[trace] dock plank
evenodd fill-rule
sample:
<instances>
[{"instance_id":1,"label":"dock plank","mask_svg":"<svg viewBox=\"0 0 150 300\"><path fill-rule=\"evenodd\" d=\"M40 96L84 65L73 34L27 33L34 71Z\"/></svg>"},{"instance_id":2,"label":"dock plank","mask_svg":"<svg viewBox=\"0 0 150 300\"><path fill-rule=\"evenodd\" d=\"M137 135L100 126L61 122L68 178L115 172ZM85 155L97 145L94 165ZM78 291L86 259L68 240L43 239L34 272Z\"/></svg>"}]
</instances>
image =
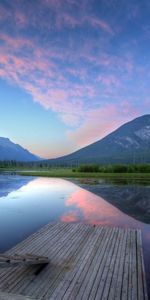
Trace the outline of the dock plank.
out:
<instances>
[{"instance_id":1,"label":"dock plank","mask_svg":"<svg viewBox=\"0 0 150 300\"><path fill-rule=\"evenodd\" d=\"M125 231L123 230L121 230L121 234L119 246L118 251L116 258L116 260L113 273L112 276L112 277L109 290L109 294L107 299L110 300L114 300L115 298L115 293L117 285L118 275L119 271L119 267L121 260L122 255L124 250Z\"/></svg>"},{"instance_id":2,"label":"dock plank","mask_svg":"<svg viewBox=\"0 0 150 300\"><path fill-rule=\"evenodd\" d=\"M76 266L72 272L69 272L72 274L67 274L67 278L65 278L65 279L60 290L60 294L59 292L58 294L56 290L56 295L55 299L58 299L63 297L63 299L71 299L70 293L71 294L75 286L75 290L79 284L79 278L82 273L83 273L85 266L89 265L88 264L88 260L91 258L92 254L93 248L95 248L97 241L101 233L101 231L99 230L95 230L95 235L92 235L92 237L86 246L84 250L83 252L82 250L82 255L80 252L80 258L76 264Z\"/></svg>"},{"instance_id":3,"label":"dock plank","mask_svg":"<svg viewBox=\"0 0 150 300\"><path fill-rule=\"evenodd\" d=\"M48 224L28 238L5 253L5 255L13 255L17 253L21 255L28 253L34 255L49 257L50 263L41 269L37 266L24 267L20 266L4 270L0 270L0 300L19 299L17 300L28 299L51 300L73 300L77 299L88 300L92 299L99 300L148 300L147 293L142 247L141 234L140 230L115 228L96 226L85 224L62 223L56 223Z\"/></svg>"},{"instance_id":4,"label":"dock plank","mask_svg":"<svg viewBox=\"0 0 150 300\"><path fill-rule=\"evenodd\" d=\"M48 239L46 244L42 245L42 247L38 250L36 248L36 251L39 251L40 255L42 255L42 253L47 253L48 258L51 255L53 265L55 262L55 261L52 255L54 251L56 257L57 252L60 247L62 248L63 242L67 243L66 242L68 238L69 240L69 235L73 236L73 231L74 231L76 235L77 229L77 228L68 227L67 233L66 231L64 235L62 231L62 236L59 236L59 241L57 238L57 243L55 238L53 239ZM20 280L20 276L18 279L18 282L16 286L16 281L14 286L13 284L13 292L19 291L24 291L25 294L29 293L27 292L31 293L32 289L32 286L34 286L37 293L37 290L40 285L40 279L42 272L39 274L38 278L35 276L35 272L33 272L32 277L32 281L31 279L31 275L29 279L28 274L28 272L21 274L24 276L24 280ZM44 277L47 276L47 269L49 269L49 268L48 264L47 267L43 270L44 272ZM37 280L38 279L38 285L36 285L35 281ZM53 276L54 278L54 274L53 272ZM65 240L64 238L65 236Z\"/></svg>"},{"instance_id":5,"label":"dock plank","mask_svg":"<svg viewBox=\"0 0 150 300\"><path fill-rule=\"evenodd\" d=\"M147 290L146 286L146 282L144 266L143 256L142 249L142 245L141 234L140 230L137 230L137 249L138 265L138 300L142 299L147 300L148 300Z\"/></svg>"}]
</instances>

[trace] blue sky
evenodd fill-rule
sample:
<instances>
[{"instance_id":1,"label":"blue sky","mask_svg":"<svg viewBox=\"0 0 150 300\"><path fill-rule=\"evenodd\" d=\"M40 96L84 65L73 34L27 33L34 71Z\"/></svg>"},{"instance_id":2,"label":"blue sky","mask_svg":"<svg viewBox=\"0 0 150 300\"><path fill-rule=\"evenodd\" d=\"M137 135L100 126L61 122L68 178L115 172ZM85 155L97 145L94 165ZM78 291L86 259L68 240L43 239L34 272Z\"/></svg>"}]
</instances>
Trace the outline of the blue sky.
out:
<instances>
[{"instance_id":1,"label":"blue sky","mask_svg":"<svg viewBox=\"0 0 150 300\"><path fill-rule=\"evenodd\" d=\"M107 0L40 0L34 1L16 0L12 1L0 0L0 106L1 110L0 125L0 136L8 137L33 152L43 157L55 157L69 153L101 138L122 124L138 116L149 113L150 103L149 99L150 81L150 4L148 0L141 1Z\"/></svg>"}]
</instances>

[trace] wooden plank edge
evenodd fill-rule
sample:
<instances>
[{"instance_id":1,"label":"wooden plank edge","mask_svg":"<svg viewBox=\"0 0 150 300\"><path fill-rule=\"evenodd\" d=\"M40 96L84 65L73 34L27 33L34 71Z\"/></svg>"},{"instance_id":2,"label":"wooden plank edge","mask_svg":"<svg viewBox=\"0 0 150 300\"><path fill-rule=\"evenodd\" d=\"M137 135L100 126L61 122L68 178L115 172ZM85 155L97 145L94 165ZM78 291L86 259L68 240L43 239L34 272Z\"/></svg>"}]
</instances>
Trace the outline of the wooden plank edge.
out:
<instances>
[{"instance_id":1,"label":"wooden plank edge","mask_svg":"<svg viewBox=\"0 0 150 300\"><path fill-rule=\"evenodd\" d=\"M137 241L139 241L140 250L141 264L143 279L143 287L144 299L147 300L148 300L147 284L146 280L146 276L144 263L143 252L142 237L141 230L139 229L136 230L137 234Z\"/></svg>"},{"instance_id":2,"label":"wooden plank edge","mask_svg":"<svg viewBox=\"0 0 150 300\"><path fill-rule=\"evenodd\" d=\"M36 299L34 298L29 297L21 295L13 294L12 293L0 292L0 300L37 300L37 297Z\"/></svg>"}]
</instances>

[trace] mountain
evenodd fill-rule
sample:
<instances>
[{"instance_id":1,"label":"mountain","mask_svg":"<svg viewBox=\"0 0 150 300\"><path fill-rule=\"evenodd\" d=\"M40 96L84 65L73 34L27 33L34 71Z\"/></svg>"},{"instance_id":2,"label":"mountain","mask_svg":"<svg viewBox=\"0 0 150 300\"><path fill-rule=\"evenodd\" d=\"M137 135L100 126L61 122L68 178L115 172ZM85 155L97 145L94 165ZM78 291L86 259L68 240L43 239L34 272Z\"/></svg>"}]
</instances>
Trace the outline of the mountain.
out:
<instances>
[{"instance_id":1,"label":"mountain","mask_svg":"<svg viewBox=\"0 0 150 300\"><path fill-rule=\"evenodd\" d=\"M113 163L150 163L150 114L148 114L137 118L123 125L113 132L102 139L79 150L69 155L64 156L59 158L48 160L51 165L75 165L87 163L100 163L104 164Z\"/></svg>"},{"instance_id":2,"label":"mountain","mask_svg":"<svg viewBox=\"0 0 150 300\"><path fill-rule=\"evenodd\" d=\"M40 159L39 157L31 153L30 152L19 145L14 143L7 138L1 137L0 138L0 160L8 160L25 161L23 162L32 161L39 161Z\"/></svg>"}]
</instances>

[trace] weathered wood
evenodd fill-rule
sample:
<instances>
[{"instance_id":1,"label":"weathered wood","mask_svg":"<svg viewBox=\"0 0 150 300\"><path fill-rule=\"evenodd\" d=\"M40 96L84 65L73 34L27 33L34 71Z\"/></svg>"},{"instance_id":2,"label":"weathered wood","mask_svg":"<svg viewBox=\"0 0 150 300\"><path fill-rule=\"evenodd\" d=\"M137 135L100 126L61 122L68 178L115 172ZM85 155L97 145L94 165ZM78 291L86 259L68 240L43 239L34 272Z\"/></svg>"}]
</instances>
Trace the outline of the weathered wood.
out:
<instances>
[{"instance_id":1,"label":"weathered wood","mask_svg":"<svg viewBox=\"0 0 150 300\"><path fill-rule=\"evenodd\" d=\"M49 271L50 269L50 274L52 269L53 271L52 273L53 277L53 281L55 277L55 269L57 275L59 269L61 273L61 265L58 270L58 268L53 268L53 266L55 263L55 257L61 259L61 255L58 255L58 254L55 248L55 243L53 246L51 243L51 239L49 239L47 246L47 248L43 247L42 248L40 253L42 253L44 251L45 254L50 251L51 251L52 264L49 269L46 266L45 270L38 275L38 279L35 275L33 270L30 270L30 279L28 275L29 270L27 270L27 272L22 274L23 277L21 281L20 282L20 277L21 276L17 277L17 284L14 280L12 285L10 286L13 288L13 292L20 291L24 291L25 289L25 293L27 293L29 289L30 294L32 292L33 288L35 289L35 293L37 293L40 288L40 290L41 292L44 288L44 281L47 285L47 281L45 281L45 278L48 280L47 268ZM60 248L62 249L62 245L65 244L66 248L67 246L67 241L65 238L64 240L64 235L67 238L68 234L72 236L71 237L75 235L73 235L73 231L74 229L74 234L77 234L77 226L71 227L69 226L70 228L65 235L64 233L63 236L60 238L58 243ZM63 256L66 252L67 248L66 249L65 247L65 251L62 252ZM36 280L38 280L38 284L36 284ZM71 240L69 239L68 239L69 242ZM48 284L51 284L51 280L50 283ZM61 262L63 261L62 259ZM43 282L40 281L42 280ZM54 254L53 253L54 250Z\"/></svg>"},{"instance_id":2,"label":"weathered wood","mask_svg":"<svg viewBox=\"0 0 150 300\"><path fill-rule=\"evenodd\" d=\"M0 254L0 268L5 268L10 267L21 266L33 265L42 264L48 264L50 261L48 257L39 256L30 254L20 255L16 254L12 255L4 255Z\"/></svg>"},{"instance_id":3,"label":"weathered wood","mask_svg":"<svg viewBox=\"0 0 150 300\"><path fill-rule=\"evenodd\" d=\"M53 225L53 223L51 227L49 223L48 225L50 226L44 226L45 232L42 227L41 234L40 234L38 230L37 237L37 244L36 242L36 238L34 238L34 246L33 248L32 241L32 236L26 239L26 245L24 240L23 244L23 249L22 247L22 243L21 243L14 247L6 253L10 254L16 252L19 248L20 253L24 253L27 251L31 251L31 253L37 253L43 255L45 255L45 251L42 250L46 248L44 248L46 244L47 249L49 246L48 242L50 241L53 246L53 250L55 247L55 239L56 241L56 245L60 239L61 236L67 236L64 231L64 226L66 229L67 224L62 224L58 223L57 226L57 233L56 230L56 226L55 229ZM19 280L22 275L25 275L26 271L29 273L34 269L28 269L22 273L22 269L20 268L19 270L17 267L17 270L15 278L14 277L14 272L13 268L9 273L7 272L0 272L0 288L3 284L3 282L6 278L7 277L10 283L11 282L13 281L17 282L17 278L18 276ZM42 236L42 241L39 242L39 235L40 236L40 240ZM53 227L54 229L54 233L53 232ZM45 236L46 238L46 243L45 240ZM35 237L35 233L33 236ZM25 243L26 246L24 246Z\"/></svg>"},{"instance_id":4,"label":"weathered wood","mask_svg":"<svg viewBox=\"0 0 150 300\"><path fill-rule=\"evenodd\" d=\"M69 271L69 267L73 262L72 251L73 249L73 256L77 255L76 254L76 247L79 251L80 247L80 243L82 243L83 238L86 239L85 232L80 224L78 227L74 227L75 231L71 230L70 235L70 240L69 238L64 240L64 238L62 239L60 244L60 248L58 248L52 253L52 257L54 264L58 265L60 269L53 269L53 272L50 271L52 270L47 268L46 275L49 280L49 286L47 290L46 285L48 284L42 284L43 280L45 276L45 273L41 273L39 279L37 280L41 283L42 287L35 290L35 285L34 288L30 289L30 285L29 287L30 291L30 295L34 295L34 294L39 297L43 295L48 294L49 289L50 291L50 295L52 292L61 280L63 275L64 276L66 272L66 267ZM57 260L55 260L55 255L58 255ZM65 261L64 265L61 261Z\"/></svg>"},{"instance_id":5,"label":"weathered wood","mask_svg":"<svg viewBox=\"0 0 150 300\"><path fill-rule=\"evenodd\" d=\"M79 299L86 300L90 299L101 300L147 300L146 284L144 267L142 249L141 234L139 230L113 228L80 224L55 223L49 224L8 251L0 257L0 261L3 263L11 257L15 262L22 258L27 259L30 263L31 259L36 260L37 255L40 257L46 257L51 261L43 269L38 266L29 266L25 267L21 266L0 270L0 300L24 300L28 299L71 300ZM14 257L17 252L19 256Z\"/></svg>"},{"instance_id":6,"label":"weathered wood","mask_svg":"<svg viewBox=\"0 0 150 300\"><path fill-rule=\"evenodd\" d=\"M146 282L144 266L143 256L142 245L141 234L140 230L137 230L137 249L138 265L138 300L142 299L142 296L144 300L148 300L147 290L146 286Z\"/></svg>"},{"instance_id":7,"label":"weathered wood","mask_svg":"<svg viewBox=\"0 0 150 300\"><path fill-rule=\"evenodd\" d=\"M103 292L104 288L108 275L110 263L113 256L118 238L119 234L119 230L117 229L118 228L114 229L114 234L112 238L111 243L108 249L105 253L104 262L103 260L98 271L96 281L95 279L95 284L93 285L92 292L90 296L92 296L94 291L95 299L103 299Z\"/></svg>"},{"instance_id":8,"label":"weathered wood","mask_svg":"<svg viewBox=\"0 0 150 300\"><path fill-rule=\"evenodd\" d=\"M13 294L4 292L0 292L0 300L37 300L34 298L32 298L21 295Z\"/></svg>"},{"instance_id":9,"label":"weathered wood","mask_svg":"<svg viewBox=\"0 0 150 300\"><path fill-rule=\"evenodd\" d=\"M109 242L113 233L113 231L111 228L107 233L106 230L105 230L103 238L98 245L99 247L96 254L94 252L94 257L90 267L91 269L89 273L88 271L84 279L83 277L83 282L81 283L80 288L78 295L79 297L83 296L83 299L88 299L89 296L92 288L93 286L93 282L95 282L99 268L104 256L104 254L107 250L110 245L109 246Z\"/></svg>"},{"instance_id":10,"label":"weathered wood","mask_svg":"<svg viewBox=\"0 0 150 300\"><path fill-rule=\"evenodd\" d=\"M58 276L56 276L56 279L53 284L50 284L50 286L46 294L43 295L46 295L48 297L52 294L54 298L56 288L57 286L57 294L59 289L61 290L64 283L64 281L67 275L69 275L69 279L73 276L73 272L74 268L68 268L68 270L69 271L65 272L65 267L71 266L76 268L78 257L80 261L83 251L85 254L87 246L90 242L91 239L94 239L94 235L90 234L93 232L93 228L90 226L89 228L81 225L81 229L74 242L74 238L72 241L71 248L69 244L69 247L67 252L63 258L66 262L67 263L63 266L64 272L60 272ZM61 267L60 261L59 259L58 262ZM71 275L70 272L69 272L71 269ZM39 296L41 293L37 295ZM80 240L79 238L80 236ZM66 255L67 253L67 257ZM60 286L59 284L60 282Z\"/></svg>"},{"instance_id":11,"label":"weathered wood","mask_svg":"<svg viewBox=\"0 0 150 300\"><path fill-rule=\"evenodd\" d=\"M88 246L87 244L86 248L83 253L80 253L80 257L78 262L77 262L76 266L73 271L68 274L67 275L60 285L59 289L59 293L56 292L56 298L57 300L59 296L60 300L63 296L64 299L71 299L70 297L71 291L72 293L72 288L76 287L76 282L79 283L79 277L82 272L83 272L84 268L88 263L88 261L90 258L92 254L92 251L96 244L99 237L99 234L102 232L99 230L98 229L89 241L88 242ZM53 297L54 299L54 294Z\"/></svg>"},{"instance_id":12,"label":"weathered wood","mask_svg":"<svg viewBox=\"0 0 150 300\"><path fill-rule=\"evenodd\" d=\"M39 253L42 247L43 250L45 243L47 247L47 245L46 243L50 238L51 236L51 242L52 240L54 246L55 240L56 238L60 239L60 236L64 234L64 228L68 227L66 223L59 223L55 224L48 224L41 229L41 230L37 232L37 238L35 233L27 238L26 240L20 243L16 246L11 249L12 250L7 251L8 256L9 255L12 253L16 253L18 250L19 248L19 252L23 254L27 251L33 254L34 253L40 254ZM0 288L2 284L6 277L10 277L9 280L11 280L11 276L14 280L14 270L10 268L9 273L4 271L6 270L1 270L0 275ZM22 273L22 269L21 272L17 267L17 272L18 276L20 276L20 272ZM41 240L41 236L42 238L42 243ZM42 252L41 255L43 254ZM40 242L39 240L40 238Z\"/></svg>"},{"instance_id":13,"label":"weathered wood","mask_svg":"<svg viewBox=\"0 0 150 300\"><path fill-rule=\"evenodd\" d=\"M121 230L121 234L119 246L118 251L118 253L116 257L116 263L115 261L114 271L112 275L112 278L109 291L108 300L115 300L115 293L117 285L118 275L119 269L119 265L121 261L121 257L123 253L124 249L124 241L126 230Z\"/></svg>"},{"instance_id":14,"label":"weathered wood","mask_svg":"<svg viewBox=\"0 0 150 300\"><path fill-rule=\"evenodd\" d=\"M36 285L34 281L37 280L37 278L35 275L35 270L32 269L28 270L27 268L26 272L19 274L19 276L17 276L17 280L14 280L14 278L12 278L11 285L11 289L15 292L20 291L18 292L25 290L26 295L28 291L28 286L33 285L36 293L38 289L42 290L44 284L42 283L41 285L40 278L42 273L40 273L38 277L38 284ZM44 255L43 254L43 253L48 255L49 251L51 251L51 255L54 250L54 257L52 256L53 261L53 265L55 262L54 258L56 255L57 257L57 251L55 247L55 237L53 244L51 238L50 238L47 240L46 249L44 244L42 248L41 247L39 248L40 254ZM62 246L62 240L65 236L65 240L64 241L66 245L66 240L69 234L70 236L70 233L72 237L73 233L73 229L77 234L77 228L75 227L69 227L66 234L62 234L62 237L59 237L59 241L57 241L56 245L59 249L58 244L61 248ZM44 276L43 281L45 281L44 278L46 277L47 279L47 269L45 269L44 272ZM31 294L32 288L29 287L29 290ZM22 280L20 280L20 276L22 276ZM30 277L29 278L28 273L30 273ZM53 273L53 278L54 276L54 271Z\"/></svg>"},{"instance_id":15,"label":"weathered wood","mask_svg":"<svg viewBox=\"0 0 150 300\"><path fill-rule=\"evenodd\" d=\"M125 252L125 257L123 273L123 277L122 288L121 295L123 300L127 300L128 298L128 288L129 276L129 272L130 256L130 230L128 230L127 239L126 247ZM134 275L135 284L134 289L135 293L137 292L136 279L136 275L135 264L133 261L133 267L132 271L135 272ZM136 253L133 257L134 261L136 260ZM135 246L133 242L133 247ZM136 296L135 299L137 299Z\"/></svg>"},{"instance_id":16,"label":"weathered wood","mask_svg":"<svg viewBox=\"0 0 150 300\"><path fill-rule=\"evenodd\" d=\"M111 230L107 235L105 230L103 230L101 235L99 237L94 250L92 254L89 258L88 261L85 265L83 270L80 275L78 279L78 285L75 285L72 290L70 297L72 297L69 299L75 298L75 297L80 299L83 295L87 297L89 293L89 290L91 286L91 283L93 286L93 277L95 277L97 266L100 260L100 256L102 255L103 251L103 249L106 249L106 245L108 241L108 236L109 238L111 234Z\"/></svg>"},{"instance_id":17,"label":"weathered wood","mask_svg":"<svg viewBox=\"0 0 150 300\"><path fill-rule=\"evenodd\" d=\"M122 238L122 232L123 231L119 230L116 243L115 244L114 250L112 256L110 258L109 267L108 265L108 270L106 278L105 283L103 290L102 297L103 300L107 300L110 292L110 288L113 275L115 271L115 267L117 264L117 258L119 255L119 248ZM96 299L98 299L99 294L97 292Z\"/></svg>"},{"instance_id":18,"label":"weathered wood","mask_svg":"<svg viewBox=\"0 0 150 300\"><path fill-rule=\"evenodd\" d=\"M116 300L120 300L121 298L122 286L123 278L124 266L125 254L126 246L128 235L128 230L126 230L123 238L123 249L122 254L120 258L119 266L118 275L115 291L114 298Z\"/></svg>"}]
</instances>

